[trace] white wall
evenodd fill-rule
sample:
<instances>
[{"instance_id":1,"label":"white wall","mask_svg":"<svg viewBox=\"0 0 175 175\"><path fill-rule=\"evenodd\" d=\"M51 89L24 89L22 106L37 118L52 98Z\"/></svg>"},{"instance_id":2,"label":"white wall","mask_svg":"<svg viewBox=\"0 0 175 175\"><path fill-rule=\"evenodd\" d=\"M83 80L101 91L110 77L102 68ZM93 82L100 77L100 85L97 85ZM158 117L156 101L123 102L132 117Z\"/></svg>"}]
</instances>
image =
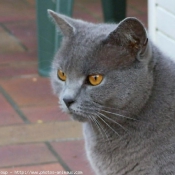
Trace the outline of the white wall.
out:
<instances>
[{"instance_id":1,"label":"white wall","mask_svg":"<svg viewBox=\"0 0 175 175\"><path fill-rule=\"evenodd\" d=\"M152 40L159 48L173 59L175 60L175 0L148 0L148 26L149 34Z\"/></svg>"}]
</instances>

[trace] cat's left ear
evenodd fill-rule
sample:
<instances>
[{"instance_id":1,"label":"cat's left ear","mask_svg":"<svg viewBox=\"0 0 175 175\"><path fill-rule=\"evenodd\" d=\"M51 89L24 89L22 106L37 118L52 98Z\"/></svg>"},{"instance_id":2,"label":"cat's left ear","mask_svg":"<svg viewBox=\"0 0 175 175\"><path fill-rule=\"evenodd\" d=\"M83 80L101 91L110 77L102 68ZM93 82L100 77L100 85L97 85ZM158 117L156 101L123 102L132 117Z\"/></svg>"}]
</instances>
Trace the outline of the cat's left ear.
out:
<instances>
[{"instance_id":1,"label":"cat's left ear","mask_svg":"<svg viewBox=\"0 0 175 175\"><path fill-rule=\"evenodd\" d=\"M147 57L147 56L150 52L149 42L148 40L147 33L143 25L138 19L129 17L125 19L119 23L117 28L109 34L105 42L109 43L107 44L117 45L121 46L123 48L128 52L134 56L139 60L143 60L143 58Z\"/></svg>"},{"instance_id":2,"label":"cat's left ear","mask_svg":"<svg viewBox=\"0 0 175 175\"><path fill-rule=\"evenodd\" d=\"M48 13L52 18L57 26L61 31L61 32L64 36L69 37L75 34L75 29L73 25L71 24L73 24L73 20L70 18L64 15L60 14L57 13L51 10L48 10Z\"/></svg>"}]
</instances>

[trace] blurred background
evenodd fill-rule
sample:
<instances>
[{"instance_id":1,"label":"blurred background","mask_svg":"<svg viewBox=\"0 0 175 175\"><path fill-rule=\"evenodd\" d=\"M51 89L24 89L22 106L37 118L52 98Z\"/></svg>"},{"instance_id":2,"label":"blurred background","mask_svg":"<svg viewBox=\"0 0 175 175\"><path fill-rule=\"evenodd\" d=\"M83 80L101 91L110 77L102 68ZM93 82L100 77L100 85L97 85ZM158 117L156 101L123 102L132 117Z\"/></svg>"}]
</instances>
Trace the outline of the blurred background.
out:
<instances>
[{"instance_id":1,"label":"blurred background","mask_svg":"<svg viewBox=\"0 0 175 175\"><path fill-rule=\"evenodd\" d=\"M48 30L43 36L42 32L44 29L43 22L38 21L37 11L46 5L42 4L36 5L36 0L0 0L0 171L4 171L10 174L16 174L20 171L28 173L31 171L71 171L79 171L79 174L92 175L93 173L86 159L84 148L84 143L80 124L71 120L59 110L57 99L52 93L49 78L44 76L40 70L40 66L43 68L42 62L45 66L45 60L42 60L41 55L48 57L48 64L50 64L54 53L49 48L55 50L55 32L51 38L46 37L52 32ZM104 21L104 12L102 7L101 0L74 0L72 15L74 18L78 18L96 23ZM142 21L147 28L148 24L147 0L127 0L125 7L125 16L129 16L136 17ZM151 24L154 28L151 33L153 37L158 28L154 24L155 17L151 15ZM37 43L40 39L46 48L42 49ZM148 6L152 9L151 13L155 15L153 5L158 6L153 3ZM49 20L48 26L54 26ZM116 7L121 10L124 7ZM173 40L174 35L169 37ZM54 3L57 1L48 0ZM49 19L42 18L44 21ZM40 33L38 30L40 25Z\"/></svg>"}]
</instances>

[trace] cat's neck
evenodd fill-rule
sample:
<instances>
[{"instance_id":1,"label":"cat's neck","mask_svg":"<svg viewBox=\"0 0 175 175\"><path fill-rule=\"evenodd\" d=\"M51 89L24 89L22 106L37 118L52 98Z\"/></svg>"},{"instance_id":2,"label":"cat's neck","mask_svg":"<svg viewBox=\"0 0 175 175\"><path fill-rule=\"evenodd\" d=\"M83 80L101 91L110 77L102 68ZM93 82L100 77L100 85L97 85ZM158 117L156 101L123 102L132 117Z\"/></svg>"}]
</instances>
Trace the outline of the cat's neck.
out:
<instances>
[{"instance_id":1,"label":"cat's neck","mask_svg":"<svg viewBox=\"0 0 175 175\"><path fill-rule=\"evenodd\" d=\"M174 100L175 98L175 89L173 88L171 88L175 86L175 72L174 68L175 64L174 62L168 59L163 58L159 58L159 61L155 67L153 77L154 75L154 83L152 91L150 98L147 103L142 110L142 115L148 115L147 118L150 120L148 116L150 116L148 114L152 113L151 118L161 119L161 115L163 118L167 115L170 115L171 111L170 112L170 108L173 108L174 110L175 104ZM166 110L168 110L167 112L166 114Z\"/></svg>"}]
</instances>

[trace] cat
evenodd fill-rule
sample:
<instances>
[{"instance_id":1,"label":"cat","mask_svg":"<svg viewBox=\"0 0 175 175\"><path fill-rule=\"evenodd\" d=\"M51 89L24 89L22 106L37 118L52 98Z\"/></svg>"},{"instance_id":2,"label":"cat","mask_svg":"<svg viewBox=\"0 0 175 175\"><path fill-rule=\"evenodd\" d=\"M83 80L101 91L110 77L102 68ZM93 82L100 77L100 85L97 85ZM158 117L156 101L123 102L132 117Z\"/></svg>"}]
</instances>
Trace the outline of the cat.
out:
<instances>
[{"instance_id":1,"label":"cat","mask_svg":"<svg viewBox=\"0 0 175 175\"><path fill-rule=\"evenodd\" d=\"M151 41L143 24L137 18L129 17L117 24L96 24L68 17L49 10L47 11L64 36L61 46L55 57L52 65L51 82L54 92L59 98L60 106L64 112L68 113L75 120L82 122L85 141L85 147L88 159L96 175L171 175L175 174L175 63L161 52Z\"/></svg>"}]
</instances>

